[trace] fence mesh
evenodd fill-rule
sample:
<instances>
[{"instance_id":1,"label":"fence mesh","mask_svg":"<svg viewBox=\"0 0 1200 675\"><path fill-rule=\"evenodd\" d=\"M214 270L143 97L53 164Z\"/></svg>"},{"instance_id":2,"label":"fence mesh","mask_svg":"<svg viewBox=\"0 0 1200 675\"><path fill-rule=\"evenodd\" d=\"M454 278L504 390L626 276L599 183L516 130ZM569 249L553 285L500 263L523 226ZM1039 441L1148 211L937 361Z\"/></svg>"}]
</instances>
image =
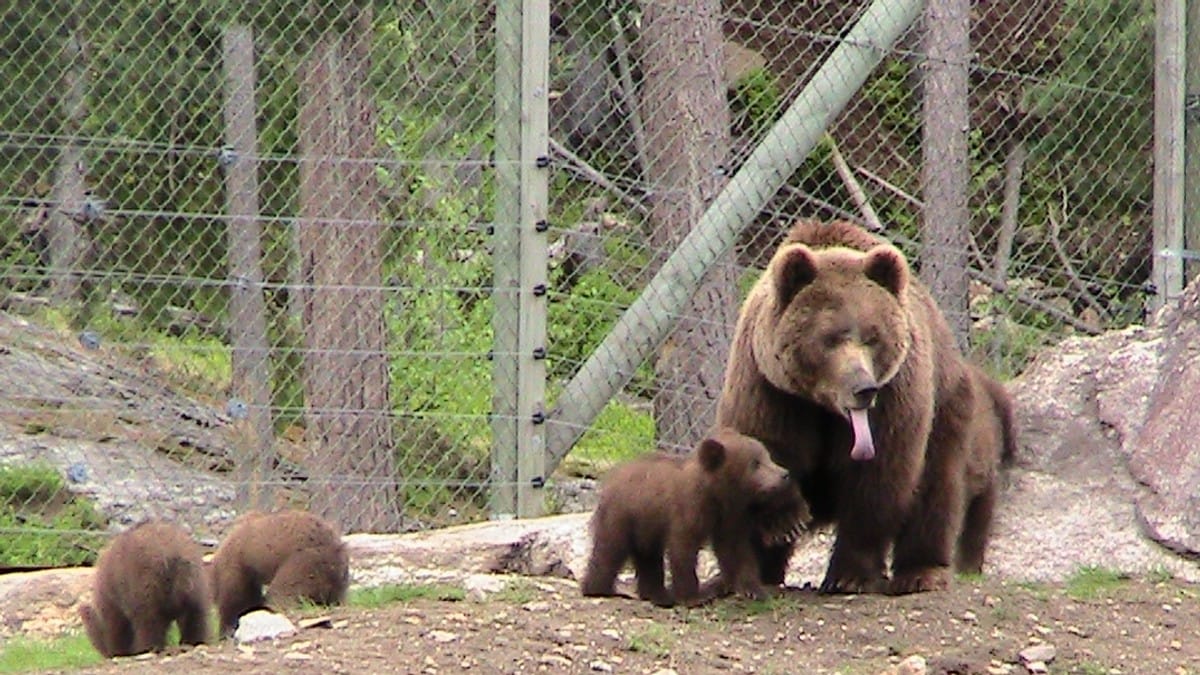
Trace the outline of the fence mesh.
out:
<instances>
[{"instance_id":1,"label":"fence mesh","mask_svg":"<svg viewBox=\"0 0 1200 675\"><path fill-rule=\"evenodd\" d=\"M491 0L397 3L165 1L82 4L41 0L0 9L0 274L3 278L0 458L6 463L0 525L10 533L95 529L159 514L216 532L241 508L300 504L329 514L345 528L398 531L486 518L490 491L508 479L491 466L493 392L517 386L508 370L494 369L492 241L494 222L497 8ZM560 0L552 5L546 44L549 62L547 406L562 404L585 361L865 12L868 2ZM972 356L1002 375L1016 374L1039 348L1067 334L1122 326L1142 319L1150 259L1153 10L1140 0L974 3L970 20L968 187L969 343ZM799 218L848 219L881 228L919 266L922 262L922 144L925 25L919 20L894 44L877 44L884 58L796 171L764 202L729 253L719 252L669 336L630 371L592 374L619 389L550 480L596 475L616 459L660 445L684 449L711 421L738 301L790 223Z\"/></svg>"}]
</instances>

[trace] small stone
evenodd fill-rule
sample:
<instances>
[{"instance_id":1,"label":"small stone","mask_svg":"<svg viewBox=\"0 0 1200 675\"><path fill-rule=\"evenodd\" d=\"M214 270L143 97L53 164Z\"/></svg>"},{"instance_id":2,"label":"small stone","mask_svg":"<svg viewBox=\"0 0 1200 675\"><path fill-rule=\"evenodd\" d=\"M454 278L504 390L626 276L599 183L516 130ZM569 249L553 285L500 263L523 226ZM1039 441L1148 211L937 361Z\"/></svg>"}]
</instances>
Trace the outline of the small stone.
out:
<instances>
[{"instance_id":1,"label":"small stone","mask_svg":"<svg viewBox=\"0 0 1200 675\"><path fill-rule=\"evenodd\" d=\"M609 628L610 629L604 629L601 631L601 635L610 639L619 641L621 639L621 635L617 630Z\"/></svg>"},{"instance_id":2,"label":"small stone","mask_svg":"<svg viewBox=\"0 0 1200 675\"><path fill-rule=\"evenodd\" d=\"M920 655L914 654L904 659L896 666L895 671L896 675L926 675L927 671L927 664L925 659Z\"/></svg>"},{"instance_id":3,"label":"small stone","mask_svg":"<svg viewBox=\"0 0 1200 675\"><path fill-rule=\"evenodd\" d=\"M314 657L306 653L294 651L290 651L285 653L282 658L286 660L310 660Z\"/></svg>"},{"instance_id":4,"label":"small stone","mask_svg":"<svg viewBox=\"0 0 1200 675\"><path fill-rule=\"evenodd\" d=\"M564 668L570 668L574 663L567 657L555 654L544 654L539 659L538 663L541 665L556 666Z\"/></svg>"},{"instance_id":5,"label":"small stone","mask_svg":"<svg viewBox=\"0 0 1200 675\"><path fill-rule=\"evenodd\" d=\"M1056 656L1056 649L1053 645L1047 644L1041 644L1028 647L1019 652L1019 657L1022 663L1028 666L1037 662L1047 663L1053 661Z\"/></svg>"},{"instance_id":6,"label":"small stone","mask_svg":"<svg viewBox=\"0 0 1200 675\"><path fill-rule=\"evenodd\" d=\"M460 636L457 634L452 632L437 630L432 630L427 635L433 640L438 643L449 643L458 640Z\"/></svg>"},{"instance_id":7,"label":"small stone","mask_svg":"<svg viewBox=\"0 0 1200 675\"><path fill-rule=\"evenodd\" d=\"M1049 672L1048 667L1045 662L1039 661L1035 661L1025 664L1025 667L1028 672L1032 674L1041 674Z\"/></svg>"},{"instance_id":8,"label":"small stone","mask_svg":"<svg viewBox=\"0 0 1200 675\"><path fill-rule=\"evenodd\" d=\"M234 633L235 640L240 643L246 643L277 638L297 633L296 627L286 616L265 610L257 610L241 616L238 621L238 626Z\"/></svg>"},{"instance_id":9,"label":"small stone","mask_svg":"<svg viewBox=\"0 0 1200 675\"><path fill-rule=\"evenodd\" d=\"M976 614L974 612L967 610L969 611L965 611L962 617L963 620L969 623L976 623L978 619Z\"/></svg>"},{"instance_id":10,"label":"small stone","mask_svg":"<svg viewBox=\"0 0 1200 675\"><path fill-rule=\"evenodd\" d=\"M1182 645L1181 641L1177 640L1171 640L1170 645L1171 649L1178 651L1182 649Z\"/></svg>"},{"instance_id":11,"label":"small stone","mask_svg":"<svg viewBox=\"0 0 1200 675\"><path fill-rule=\"evenodd\" d=\"M650 675L678 675L678 672L676 670L669 668L665 668L654 671Z\"/></svg>"},{"instance_id":12,"label":"small stone","mask_svg":"<svg viewBox=\"0 0 1200 675\"><path fill-rule=\"evenodd\" d=\"M614 669L612 665L602 660L594 660L589 663L589 670L596 672L611 673Z\"/></svg>"},{"instance_id":13,"label":"small stone","mask_svg":"<svg viewBox=\"0 0 1200 675\"><path fill-rule=\"evenodd\" d=\"M543 601L533 601L522 605L522 610L538 613L543 613L551 610L551 606L549 602Z\"/></svg>"}]
</instances>

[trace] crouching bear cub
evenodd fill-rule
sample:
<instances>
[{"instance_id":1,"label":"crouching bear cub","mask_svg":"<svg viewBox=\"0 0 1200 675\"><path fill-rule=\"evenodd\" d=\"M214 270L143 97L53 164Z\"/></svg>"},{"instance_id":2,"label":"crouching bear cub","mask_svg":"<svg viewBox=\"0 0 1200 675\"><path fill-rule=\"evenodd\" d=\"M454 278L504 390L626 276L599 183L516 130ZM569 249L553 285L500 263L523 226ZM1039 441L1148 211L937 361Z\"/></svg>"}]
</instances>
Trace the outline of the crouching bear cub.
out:
<instances>
[{"instance_id":1,"label":"crouching bear cub","mask_svg":"<svg viewBox=\"0 0 1200 675\"><path fill-rule=\"evenodd\" d=\"M316 515L301 510L285 510L272 513L250 512L240 517L214 556L211 565L212 587L219 615L219 628L222 638L232 634L242 613L266 606L277 609L305 600L322 605L331 605L344 603L349 584L349 554L339 534L331 525Z\"/></svg>"},{"instance_id":2,"label":"crouching bear cub","mask_svg":"<svg viewBox=\"0 0 1200 675\"><path fill-rule=\"evenodd\" d=\"M717 423L761 439L776 462L790 471L800 486L814 521L837 524L837 534L821 589L826 592L886 591L904 593L942 588L948 585L957 547L960 567L980 567L994 496L995 466L1001 455L1011 455L1011 414L1005 414L1004 390L965 361L943 316L925 287L913 278L905 258L895 247L849 223L801 222L792 229L743 304L730 353ZM781 584L792 549L791 542L756 544L764 582ZM973 417L992 416L981 424Z\"/></svg>"},{"instance_id":3,"label":"crouching bear cub","mask_svg":"<svg viewBox=\"0 0 1200 675\"><path fill-rule=\"evenodd\" d=\"M793 493L798 502L799 493L786 470L773 462L764 446L757 440L724 428L703 439L689 456L658 453L633 460L612 470L606 477L592 521L593 549L581 587L584 596L612 596L617 575L630 557L634 562L638 596L661 606L699 603L711 595L731 591L755 598L764 596L752 543L747 534L755 529L757 506ZM702 591L695 571L699 549L711 541L720 569L720 578ZM664 583L664 552L669 560L672 583L669 592Z\"/></svg>"},{"instance_id":4,"label":"crouching bear cub","mask_svg":"<svg viewBox=\"0 0 1200 675\"><path fill-rule=\"evenodd\" d=\"M80 605L79 612L90 642L104 657L127 656L165 648L170 623L177 623L182 645L203 644L208 638L209 590L203 568L201 549L186 531L176 524L162 521L144 522L117 536L100 554L94 572L92 603Z\"/></svg>"}]
</instances>

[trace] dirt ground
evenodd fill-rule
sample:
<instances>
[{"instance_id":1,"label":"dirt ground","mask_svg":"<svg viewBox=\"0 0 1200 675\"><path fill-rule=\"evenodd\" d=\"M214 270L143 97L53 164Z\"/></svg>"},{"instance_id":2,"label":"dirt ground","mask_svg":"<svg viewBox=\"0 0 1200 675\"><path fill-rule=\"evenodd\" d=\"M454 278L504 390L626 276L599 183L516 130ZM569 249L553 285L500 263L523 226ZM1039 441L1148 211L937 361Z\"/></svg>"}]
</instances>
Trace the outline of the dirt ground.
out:
<instances>
[{"instance_id":1,"label":"dirt ground","mask_svg":"<svg viewBox=\"0 0 1200 675\"><path fill-rule=\"evenodd\" d=\"M126 659L87 672L120 673L512 673L523 672L683 674L712 672L894 674L899 662L914 655L924 658L929 673L1080 673L1179 674L1200 673L1200 587L1173 580L1132 579L1100 585L1030 585L986 579L962 579L949 591L902 597L820 595L811 590L792 589L769 601L722 600L698 609L661 609L633 600L580 598L574 581L519 578L505 590L481 600L452 601L421 599L372 609L340 608L331 609L332 628L309 628L290 638L239 646L229 642L173 654ZM1045 667L1027 661L1045 658ZM1041 645L1041 655L1026 650Z\"/></svg>"}]
</instances>

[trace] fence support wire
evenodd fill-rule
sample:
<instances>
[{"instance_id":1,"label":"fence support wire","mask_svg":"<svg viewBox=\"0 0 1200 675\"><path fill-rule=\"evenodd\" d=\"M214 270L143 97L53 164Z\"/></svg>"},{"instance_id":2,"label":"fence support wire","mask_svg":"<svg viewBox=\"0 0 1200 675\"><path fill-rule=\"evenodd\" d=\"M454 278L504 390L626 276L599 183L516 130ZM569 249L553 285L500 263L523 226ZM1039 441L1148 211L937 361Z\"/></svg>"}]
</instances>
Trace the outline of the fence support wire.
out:
<instances>
[{"instance_id":1,"label":"fence support wire","mask_svg":"<svg viewBox=\"0 0 1200 675\"><path fill-rule=\"evenodd\" d=\"M646 359L667 335L708 267L732 247L738 235L803 161L893 43L921 13L924 3L919 0L878 0L871 5L749 157L735 176L727 183L691 231L568 384L557 401L548 432L547 468L553 470L610 398L627 383L640 363Z\"/></svg>"},{"instance_id":2,"label":"fence support wire","mask_svg":"<svg viewBox=\"0 0 1200 675\"><path fill-rule=\"evenodd\" d=\"M497 6L496 107L496 199L494 233L494 387L492 465L492 517L534 517L542 512L545 449L544 400L545 385L547 273L548 125L549 0L500 0Z\"/></svg>"}]
</instances>

